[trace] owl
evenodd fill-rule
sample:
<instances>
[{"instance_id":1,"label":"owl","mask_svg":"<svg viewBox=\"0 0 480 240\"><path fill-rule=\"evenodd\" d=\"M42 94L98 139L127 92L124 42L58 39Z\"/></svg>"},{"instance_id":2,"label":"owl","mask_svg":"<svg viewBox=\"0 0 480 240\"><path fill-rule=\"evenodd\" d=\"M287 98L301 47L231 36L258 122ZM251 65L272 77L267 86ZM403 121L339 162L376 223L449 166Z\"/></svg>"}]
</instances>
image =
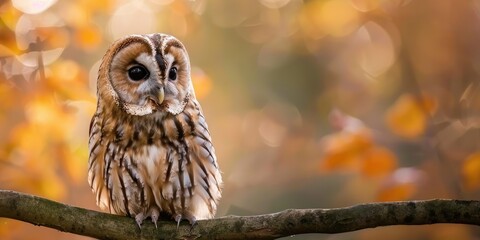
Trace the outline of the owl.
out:
<instances>
[{"instance_id":1,"label":"owl","mask_svg":"<svg viewBox=\"0 0 480 240\"><path fill-rule=\"evenodd\" d=\"M188 54L183 44L171 35L158 34L130 35L114 42L103 57L99 70L97 85L97 93L98 99L96 111L91 121L89 131L89 149L88 182L96 196L96 201L100 208L111 213L132 216L140 228L145 218L150 218L156 226L159 216L169 216L179 223L182 219L187 220L193 225L197 220L213 218L221 195L222 179L206 121L199 103L196 99L191 79L191 69Z\"/></svg>"}]
</instances>

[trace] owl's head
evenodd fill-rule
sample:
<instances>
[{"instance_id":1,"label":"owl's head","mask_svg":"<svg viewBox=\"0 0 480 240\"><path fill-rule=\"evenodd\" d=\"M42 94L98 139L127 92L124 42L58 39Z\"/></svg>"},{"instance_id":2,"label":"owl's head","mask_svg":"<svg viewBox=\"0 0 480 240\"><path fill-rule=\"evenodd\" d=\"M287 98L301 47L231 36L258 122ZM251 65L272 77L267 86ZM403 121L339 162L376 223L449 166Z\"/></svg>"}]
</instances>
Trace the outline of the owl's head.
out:
<instances>
[{"instance_id":1,"label":"owl's head","mask_svg":"<svg viewBox=\"0 0 480 240\"><path fill-rule=\"evenodd\" d=\"M118 40L112 44L103 58L100 66L97 89L99 98L112 101L129 114L134 115L146 115L157 111L175 114L182 112L189 99L195 97L191 81L189 57L185 48L181 42L172 36L161 34L149 34L147 35L131 35Z\"/></svg>"}]
</instances>

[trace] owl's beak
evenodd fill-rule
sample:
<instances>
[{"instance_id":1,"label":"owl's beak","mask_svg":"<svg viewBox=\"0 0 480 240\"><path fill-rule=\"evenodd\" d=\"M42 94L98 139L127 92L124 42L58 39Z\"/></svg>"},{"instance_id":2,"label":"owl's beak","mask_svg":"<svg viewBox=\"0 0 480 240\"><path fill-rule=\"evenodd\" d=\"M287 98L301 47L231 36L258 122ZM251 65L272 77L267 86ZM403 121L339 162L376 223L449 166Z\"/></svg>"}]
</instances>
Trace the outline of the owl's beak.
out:
<instances>
[{"instance_id":1,"label":"owl's beak","mask_svg":"<svg viewBox=\"0 0 480 240\"><path fill-rule=\"evenodd\" d=\"M160 107L164 100L165 96L164 88L162 87L161 86L158 90L158 93L155 95L149 95L148 99L154 104L157 108Z\"/></svg>"},{"instance_id":2,"label":"owl's beak","mask_svg":"<svg viewBox=\"0 0 480 240\"><path fill-rule=\"evenodd\" d=\"M163 103L165 95L164 90L164 89L162 86L159 91L157 96L158 98L158 104L159 104Z\"/></svg>"}]
</instances>

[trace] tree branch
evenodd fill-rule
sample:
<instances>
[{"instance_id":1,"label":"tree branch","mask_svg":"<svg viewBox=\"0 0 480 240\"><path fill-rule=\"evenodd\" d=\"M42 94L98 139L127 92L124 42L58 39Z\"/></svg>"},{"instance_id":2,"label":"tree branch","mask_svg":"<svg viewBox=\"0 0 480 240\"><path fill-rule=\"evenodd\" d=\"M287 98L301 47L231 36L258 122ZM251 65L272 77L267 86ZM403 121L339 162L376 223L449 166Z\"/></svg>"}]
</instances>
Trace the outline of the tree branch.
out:
<instances>
[{"instance_id":1,"label":"tree branch","mask_svg":"<svg viewBox=\"0 0 480 240\"><path fill-rule=\"evenodd\" d=\"M421 201L378 203L362 204L344 208L326 209L293 209L271 214L252 216L230 216L209 220L201 220L192 229L186 221L178 230L176 224L172 221L160 221L157 230L151 222L145 221L140 230L132 218L104 213L66 205L39 197L6 190L0 190L0 217L10 218L67 232L103 239L268 239L272 239L296 234L311 233L339 233L390 225L419 225L439 223L450 223L480 225L480 201L454 200L440 199Z\"/></svg>"}]
</instances>

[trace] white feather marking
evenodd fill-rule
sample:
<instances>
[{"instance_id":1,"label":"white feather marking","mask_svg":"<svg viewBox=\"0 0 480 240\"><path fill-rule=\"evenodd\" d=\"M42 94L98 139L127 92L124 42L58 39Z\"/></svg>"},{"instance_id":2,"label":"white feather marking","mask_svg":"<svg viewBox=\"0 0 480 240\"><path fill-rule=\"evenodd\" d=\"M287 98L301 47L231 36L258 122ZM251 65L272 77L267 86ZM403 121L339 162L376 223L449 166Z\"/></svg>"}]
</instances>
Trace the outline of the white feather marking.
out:
<instances>
[{"instance_id":1,"label":"white feather marking","mask_svg":"<svg viewBox=\"0 0 480 240\"><path fill-rule=\"evenodd\" d=\"M168 106L167 111L174 115L176 115L182 112L183 112L184 109L187 103L189 98L190 98L190 94L188 92L184 100L181 102L177 104L172 104Z\"/></svg>"},{"instance_id":2,"label":"white feather marking","mask_svg":"<svg viewBox=\"0 0 480 240\"><path fill-rule=\"evenodd\" d=\"M123 106L123 107L127 113L132 115L141 116L153 113L153 107L148 105L144 106L140 106L133 104L128 103L124 103Z\"/></svg>"},{"instance_id":3,"label":"white feather marking","mask_svg":"<svg viewBox=\"0 0 480 240\"><path fill-rule=\"evenodd\" d=\"M141 160L145 166L148 171L149 175L152 177L156 175L158 175L159 172L157 168L160 157L161 156L165 155L164 153L164 149L160 148L155 145L150 145L146 147L146 156Z\"/></svg>"},{"instance_id":4,"label":"white feather marking","mask_svg":"<svg viewBox=\"0 0 480 240\"><path fill-rule=\"evenodd\" d=\"M110 81L107 81L107 84L105 85L106 89L106 93L110 95L113 99L116 104L119 105L118 95L114 89L113 88Z\"/></svg>"},{"instance_id":5,"label":"white feather marking","mask_svg":"<svg viewBox=\"0 0 480 240\"><path fill-rule=\"evenodd\" d=\"M172 54L166 54L165 56L164 54L164 59L165 59L168 65L167 68L169 69L171 66L174 60L174 58Z\"/></svg>"}]
</instances>

